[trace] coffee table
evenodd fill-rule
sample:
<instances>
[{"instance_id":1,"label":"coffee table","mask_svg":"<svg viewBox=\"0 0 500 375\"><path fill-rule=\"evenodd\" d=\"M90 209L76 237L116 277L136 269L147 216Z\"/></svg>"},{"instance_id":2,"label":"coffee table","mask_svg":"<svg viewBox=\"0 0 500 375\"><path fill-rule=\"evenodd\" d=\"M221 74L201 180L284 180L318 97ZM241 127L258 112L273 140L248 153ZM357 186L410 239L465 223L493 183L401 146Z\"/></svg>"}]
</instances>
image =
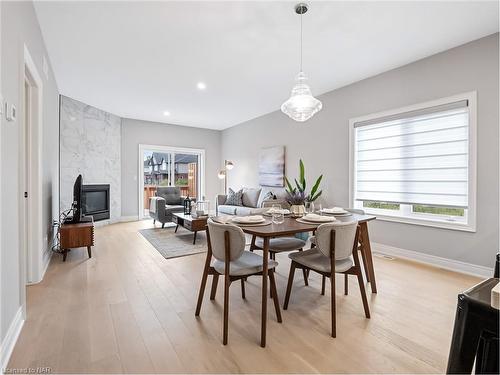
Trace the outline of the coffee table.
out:
<instances>
[{"instance_id":1,"label":"coffee table","mask_svg":"<svg viewBox=\"0 0 500 375\"><path fill-rule=\"evenodd\" d=\"M191 214L185 214L181 212L173 213L173 221L176 225L175 234L180 226L194 233L193 244L195 244L198 231L205 231L207 227L207 222L208 216L196 217L192 217Z\"/></svg>"}]
</instances>

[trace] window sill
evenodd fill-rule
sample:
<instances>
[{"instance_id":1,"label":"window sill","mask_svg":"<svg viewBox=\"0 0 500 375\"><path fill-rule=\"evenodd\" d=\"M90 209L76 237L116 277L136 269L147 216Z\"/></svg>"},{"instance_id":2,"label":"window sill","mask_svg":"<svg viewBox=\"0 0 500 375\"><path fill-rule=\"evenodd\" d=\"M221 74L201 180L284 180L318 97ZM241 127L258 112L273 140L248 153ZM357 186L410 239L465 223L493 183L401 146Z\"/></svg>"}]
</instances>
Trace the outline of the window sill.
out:
<instances>
[{"instance_id":1,"label":"window sill","mask_svg":"<svg viewBox=\"0 0 500 375\"><path fill-rule=\"evenodd\" d=\"M401 216L392 216L378 212L375 210L371 210L364 208L365 212L376 216L377 220L400 223L416 225L446 229L460 231L471 232L475 233L477 229L473 225L462 223L428 219L420 218L413 218Z\"/></svg>"}]
</instances>

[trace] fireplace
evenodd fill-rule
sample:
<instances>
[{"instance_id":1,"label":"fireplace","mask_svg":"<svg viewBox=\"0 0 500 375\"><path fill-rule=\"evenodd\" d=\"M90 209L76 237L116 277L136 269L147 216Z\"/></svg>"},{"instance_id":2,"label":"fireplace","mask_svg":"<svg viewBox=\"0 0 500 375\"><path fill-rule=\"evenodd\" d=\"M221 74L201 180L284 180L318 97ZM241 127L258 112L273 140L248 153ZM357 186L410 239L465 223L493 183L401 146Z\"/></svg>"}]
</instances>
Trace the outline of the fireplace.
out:
<instances>
[{"instance_id":1,"label":"fireplace","mask_svg":"<svg viewBox=\"0 0 500 375\"><path fill-rule=\"evenodd\" d=\"M93 184L91 185L83 185L82 194L82 210L84 215L93 217L94 221L105 220L110 218L110 184Z\"/></svg>"}]
</instances>

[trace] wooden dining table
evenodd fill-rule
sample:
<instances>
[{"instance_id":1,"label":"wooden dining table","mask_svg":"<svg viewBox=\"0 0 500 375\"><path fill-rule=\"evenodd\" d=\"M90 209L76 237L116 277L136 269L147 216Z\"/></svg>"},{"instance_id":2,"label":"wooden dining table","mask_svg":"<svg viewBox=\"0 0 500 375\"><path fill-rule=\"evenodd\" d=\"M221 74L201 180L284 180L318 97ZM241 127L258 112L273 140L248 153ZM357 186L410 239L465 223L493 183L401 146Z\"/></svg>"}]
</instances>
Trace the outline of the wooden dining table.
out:
<instances>
[{"instance_id":1,"label":"wooden dining table","mask_svg":"<svg viewBox=\"0 0 500 375\"><path fill-rule=\"evenodd\" d=\"M243 232L255 237L259 237L263 239L262 303L261 324L261 347L266 347L267 316L267 305L268 297L267 293L268 285L268 272L269 242L271 238L287 236L291 236L299 233L314 232L320 224L311 223L309 224L298 222L295 218L285 217L284 222L280 224L276 224L272 223L268 225L258 226L247 226L241 225ZM336 219L344 222L357 221L359 226L360 231L359 242L366 275L371 287L372 293L377 293L373 262L367 223L377 218L372 215L364 215L353 213L351 215L345 216L337 216Z\"/></svg>"}]
</instances>

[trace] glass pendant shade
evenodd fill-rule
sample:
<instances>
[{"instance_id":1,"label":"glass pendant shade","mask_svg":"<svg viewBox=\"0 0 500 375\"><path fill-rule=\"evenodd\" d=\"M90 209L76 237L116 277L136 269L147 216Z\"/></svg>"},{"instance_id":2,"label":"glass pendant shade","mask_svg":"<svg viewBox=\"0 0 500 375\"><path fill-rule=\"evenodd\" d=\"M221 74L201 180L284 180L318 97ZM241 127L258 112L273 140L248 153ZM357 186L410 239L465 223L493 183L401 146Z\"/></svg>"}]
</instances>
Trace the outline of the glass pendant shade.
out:
<instances>
[{"instance_id":1,"label":"glass pendant shade","mask_svg":"<svg viewBox=\"0 0 500 375\"><path fill-rule=\"evenodd\" d=\"M299 122L305 122L322 109L322 102L313 97L310 88L306 82L307 78L303 72L300 72L296 78L296 83L292 89L290 98L282 104L281 111L287 115L292 119Z\"/></svg>"}]
</instances>

